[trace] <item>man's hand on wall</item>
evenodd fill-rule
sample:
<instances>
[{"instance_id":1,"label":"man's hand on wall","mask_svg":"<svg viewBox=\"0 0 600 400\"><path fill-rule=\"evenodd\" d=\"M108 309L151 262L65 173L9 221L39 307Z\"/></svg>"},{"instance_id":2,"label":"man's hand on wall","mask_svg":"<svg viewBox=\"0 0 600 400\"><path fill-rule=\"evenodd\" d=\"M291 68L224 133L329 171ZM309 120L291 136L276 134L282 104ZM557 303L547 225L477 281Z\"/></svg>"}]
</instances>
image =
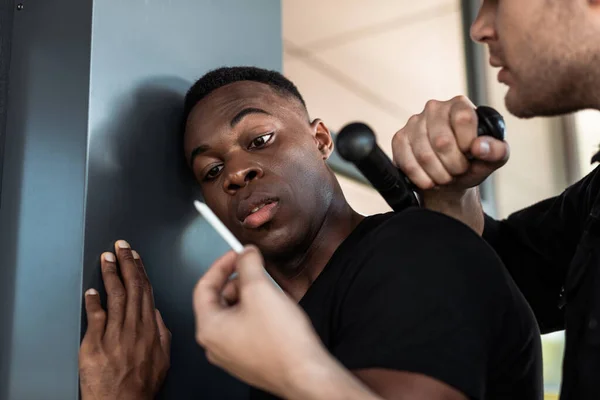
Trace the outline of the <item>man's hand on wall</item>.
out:
<instances>
[{"instance_id":1,"label":"man's hand on wall","mask_svg":"<svg viewBox=\"0 0 600 400\"><path fill-rule=\"evenodd\" d=\"M160 388L169 368L171 336L154 304L152 287L147 276L141 259L138 253L132 250L126 241L118 241L115 245L116 259L113 253L104 253L101 258L102 275L107 294L107 311L102 308L98 292L92 289L86 292L85 303L88 327L80 348L79 362L80 382L82 399L124 399L128 400L153 399Z\"/></svg>"}]
</instances>

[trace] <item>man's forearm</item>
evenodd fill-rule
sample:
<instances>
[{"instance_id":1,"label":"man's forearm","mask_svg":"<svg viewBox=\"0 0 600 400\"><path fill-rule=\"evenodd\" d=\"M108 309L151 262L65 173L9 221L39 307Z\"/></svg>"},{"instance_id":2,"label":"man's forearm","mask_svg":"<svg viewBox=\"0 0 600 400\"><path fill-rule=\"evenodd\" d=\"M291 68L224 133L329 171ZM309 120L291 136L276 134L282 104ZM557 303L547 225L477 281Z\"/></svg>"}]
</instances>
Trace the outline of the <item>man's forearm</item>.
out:
<instances>
[{"instance_id":1,"label":"man's forearm","mask_svg":"<svg viewBox=\"0 0 600 400\"><path fill-rule=\"evenodd\" d=\"M313 363L302 371L298 373L291 379L291 383L288 387L289 391L283 395L292 400L381 400L382 398L374 394L349 371L340 364L330 355L325 355L320 362Z\"/></svg>"},{"instance_id":2,"label":"man's forearm","mask_svg":"<svg viewBox=\"0 0 600 400\"><path fill-rule=\"evenodd\" d=\"M423 206L428 209L442 213L458 220L469 226L480 236L483 234L484 226L484 215L480 199L478 188L472 188L463 193L456 193L432 190L423 194L422 198Z\"/></svg>"}]
</instances>

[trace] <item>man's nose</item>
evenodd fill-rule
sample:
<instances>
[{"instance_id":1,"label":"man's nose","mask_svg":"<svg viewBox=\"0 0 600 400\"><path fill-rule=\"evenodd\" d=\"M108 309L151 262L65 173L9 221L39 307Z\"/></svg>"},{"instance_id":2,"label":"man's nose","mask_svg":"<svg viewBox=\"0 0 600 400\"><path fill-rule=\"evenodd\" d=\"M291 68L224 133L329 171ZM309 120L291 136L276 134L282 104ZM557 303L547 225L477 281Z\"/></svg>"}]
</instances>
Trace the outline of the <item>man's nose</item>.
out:
<instances>
[{"instance_id":1,"label":"man's nose","mask_svg":"<svg viewBox=\"0 0 600 400\"><path fill-rule=\"evenodd\" d=\"M243 168L240 168L231 172L224 181L224 190L229 194L233 195L240 189L244 187L254 180L260 178L264 175L263 170L259 167L254 165Z\"/></svg>"},{"instance_id":2,"label":"man's nose","mask_svg":"<svg viewBox=\"0 0 600 400\"><path fill-rule=\"evenodd\" d=\"M497 33L495 29L495 6L489 1L485 0L482 5L476 18L471 26L470 33L472 40L481 43L486 43L497 39Z\"/></svg>"}]
</instances>

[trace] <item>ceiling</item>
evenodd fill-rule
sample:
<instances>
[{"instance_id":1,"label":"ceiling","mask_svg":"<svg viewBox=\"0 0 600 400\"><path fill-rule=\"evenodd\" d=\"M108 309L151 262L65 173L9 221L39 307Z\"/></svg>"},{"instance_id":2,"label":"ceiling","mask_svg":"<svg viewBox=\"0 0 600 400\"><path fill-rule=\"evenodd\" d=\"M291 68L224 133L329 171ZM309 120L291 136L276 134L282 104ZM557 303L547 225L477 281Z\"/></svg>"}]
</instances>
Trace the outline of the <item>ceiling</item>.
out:
<instances>
[{"instance_id":1,"label":"ceiling","mask_svg":"<svg viewBox=\"0 0 600 400\"><path fill-rule=\"evenodd\" d=\"M466 92L466 86L460 3L454 0L369 0L283 0L284 73L296 83L306 100L311 116L323 118L332 130L338 130L345 124L353 120L363 120L374 128L384 150L389 151L391 136L403 126L410 115L421 111L426 101L432 98L447 99Z\"/></svg>"}]
</instances>

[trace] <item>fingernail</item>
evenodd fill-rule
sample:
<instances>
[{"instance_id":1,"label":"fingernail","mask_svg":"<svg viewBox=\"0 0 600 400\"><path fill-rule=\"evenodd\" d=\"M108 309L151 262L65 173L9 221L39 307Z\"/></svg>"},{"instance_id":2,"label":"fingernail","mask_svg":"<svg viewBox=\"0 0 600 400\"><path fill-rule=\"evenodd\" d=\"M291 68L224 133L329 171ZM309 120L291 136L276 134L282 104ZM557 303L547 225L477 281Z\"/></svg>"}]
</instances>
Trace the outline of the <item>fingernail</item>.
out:
<instances>
[{"instance_id":1,"label":"fingernail","mask_svg":"<svg viewBox=\"0 0 600 400\"><path fill-rule=\"evenodd\" d=\"M123 240L119 240L117 243L117 246L122 249L126 249L130 248L130 247L129 243Z\"/></svg>"},{"instance_id":2,"label":"fingernail","mask_svg":"<svg viewBox=\"0 0 600 400\"><path fill-rule=\"evenodd\" d=\"M105 253L104 256L104 260L108 262L115 262L116 260L114 254L110 253Z\"/></svg>"},{"instance_id":3,"label":"fingernail","mask_svg":"<svg viewBox=\"0 0 600 400\"><path fill-rule=\"evenodd\" d=\"M98 292L94 289L90 289L85 292L86 297L87 296L98 295Z\"/></svg>"},{"instance_id":4,"label":"fingernail","mask_svg":"<svg viewBox=\"0 0 600 400\"><path fill-rule=\"evenodd\" d=\"M482 141L480 144L480 151L481 155L487 155L490 151L490 144L486 141Z\"/></svg>"},{"instance_id":5,"label":"fingernail","mask_svg":"<svg viewBox=\"0 0 600 400\"><path fill-rule=\"evenodd\" d=\"M139 259L141 258L139 254L134 250L132 250L132 254L134 259Z\"/></svg>"}]
</instances>

